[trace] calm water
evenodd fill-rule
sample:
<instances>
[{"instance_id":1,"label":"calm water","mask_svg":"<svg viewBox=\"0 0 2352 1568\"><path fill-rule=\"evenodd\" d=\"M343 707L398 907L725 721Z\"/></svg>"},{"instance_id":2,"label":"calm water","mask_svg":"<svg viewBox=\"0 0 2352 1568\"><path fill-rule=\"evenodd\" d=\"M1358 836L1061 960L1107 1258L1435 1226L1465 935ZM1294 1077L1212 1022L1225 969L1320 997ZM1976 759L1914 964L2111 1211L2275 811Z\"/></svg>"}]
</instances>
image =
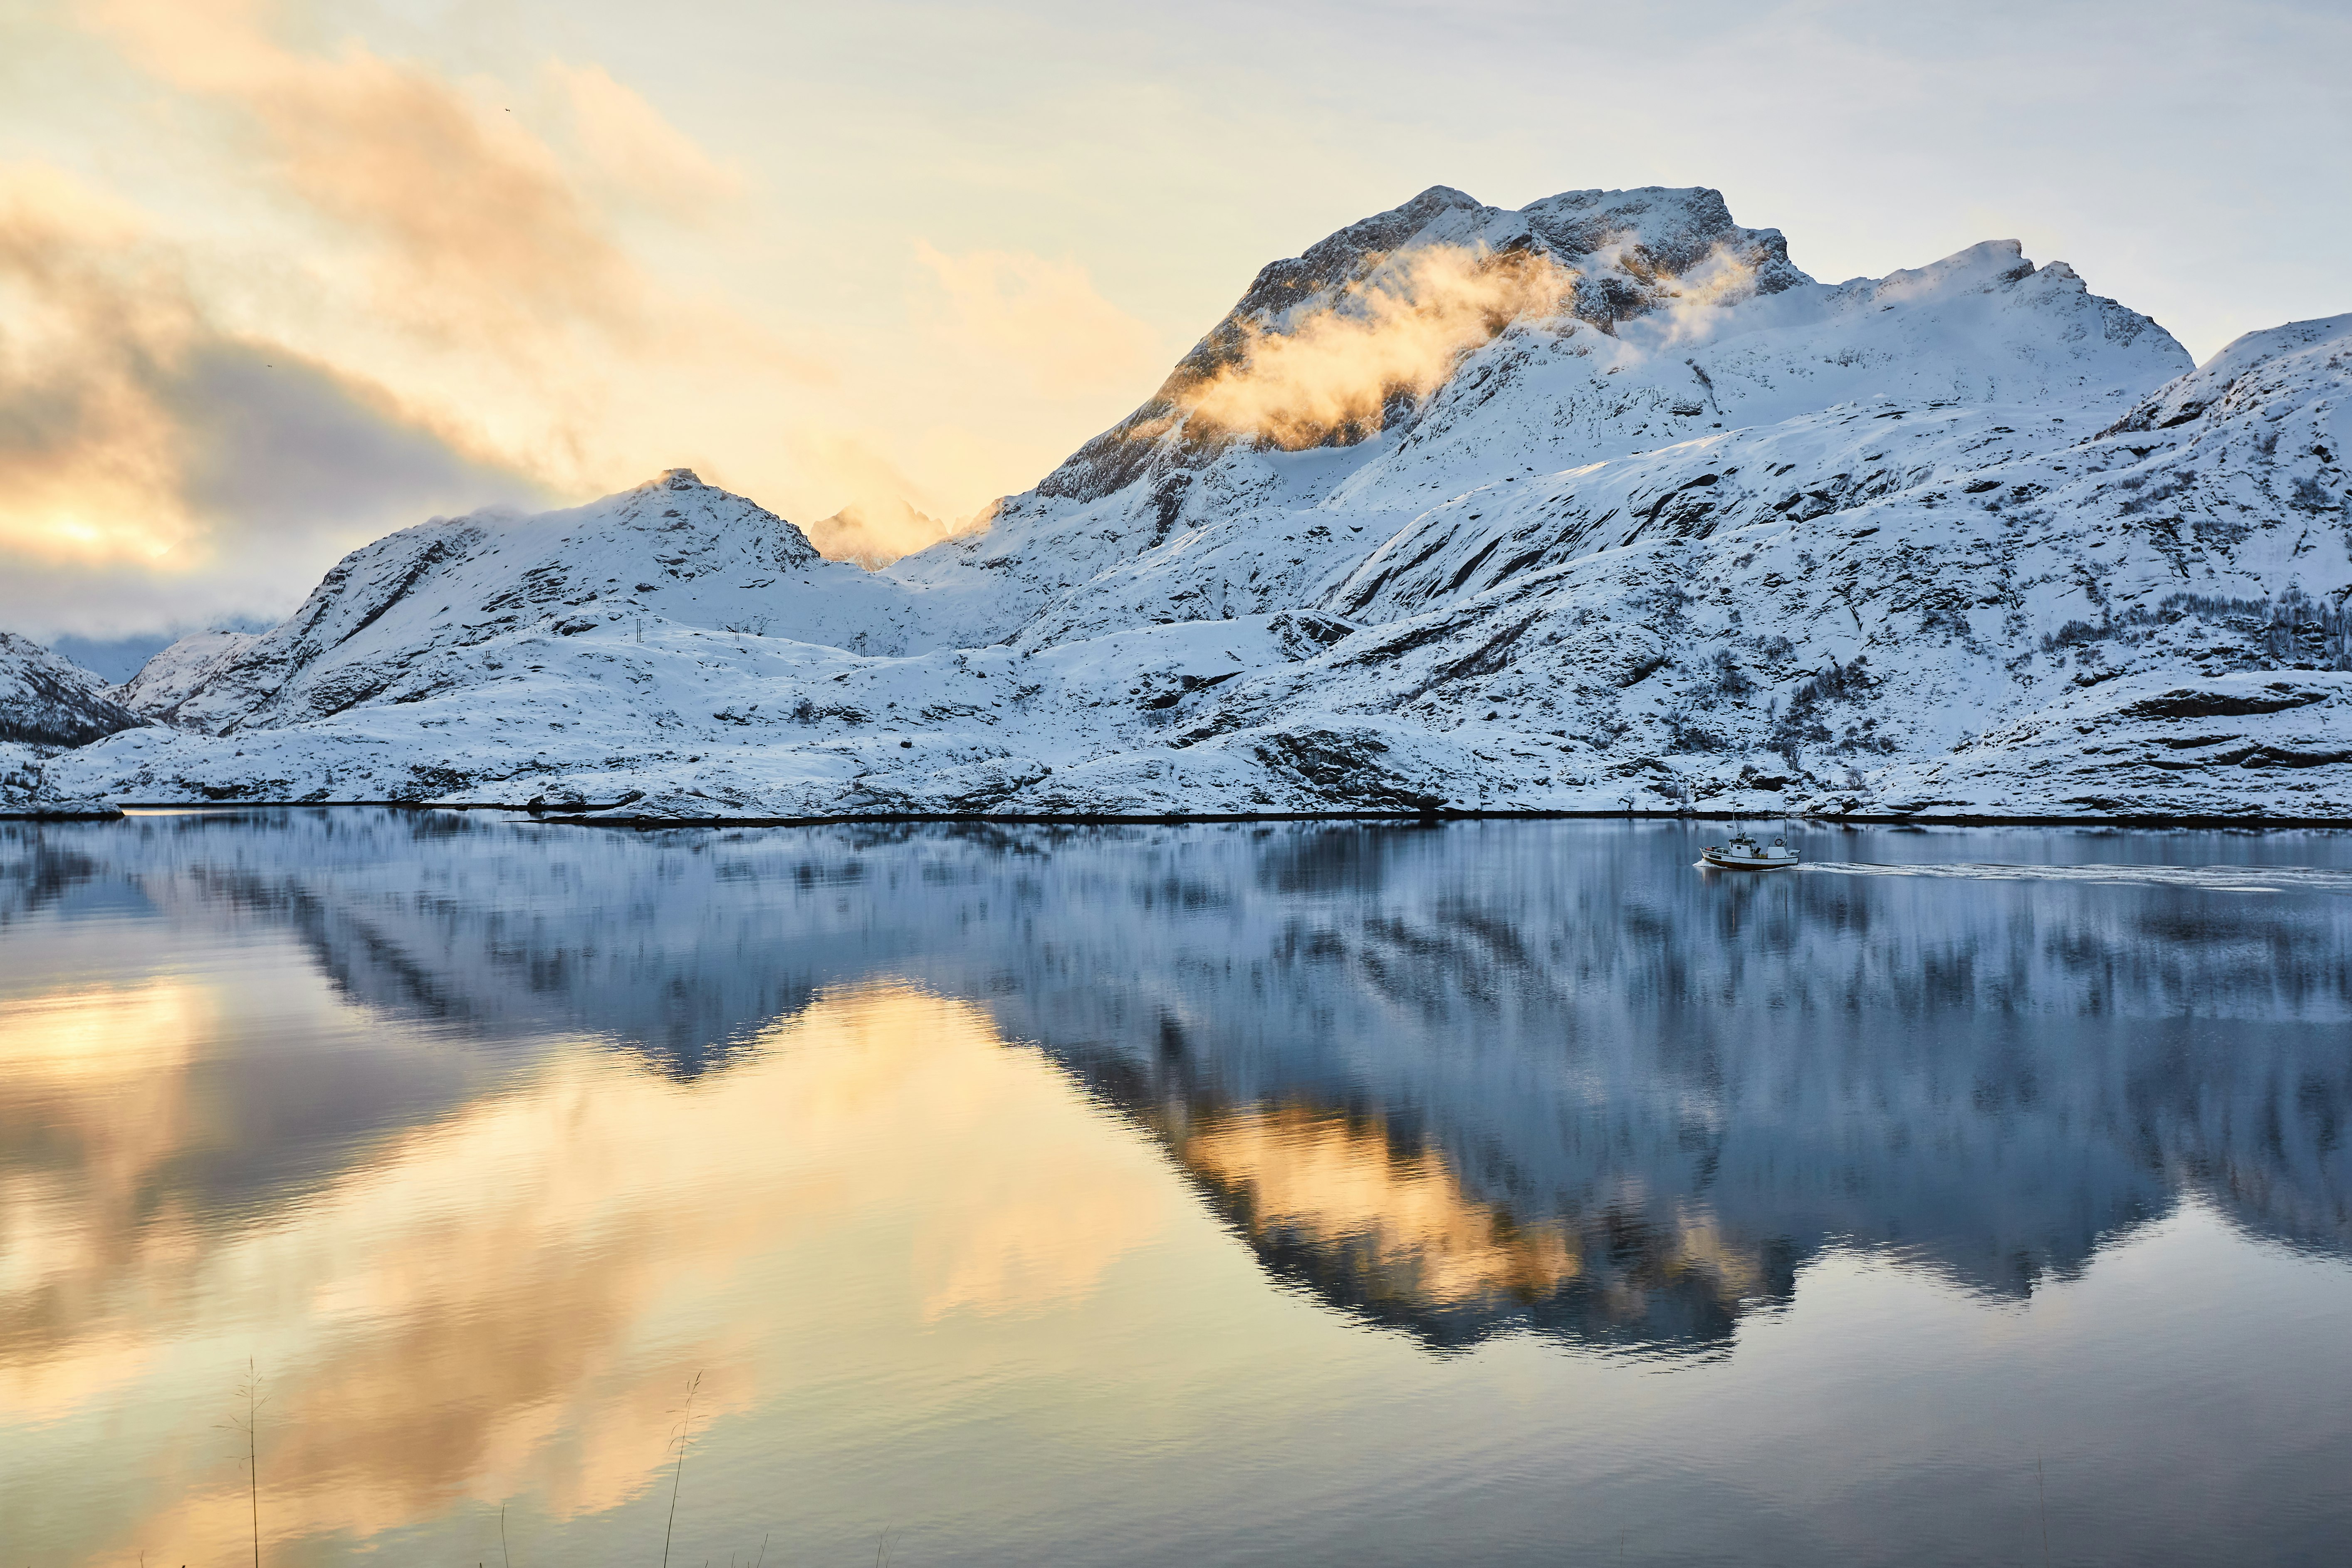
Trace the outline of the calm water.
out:
<instances>
[{"instance_id":1,"label":"calm water","mask_svg":"<svg viewBox=\"0 0 2352 1568\"><path fill-rule=\"evenodd\" d=\"M2318 835L1801 830L1806 869L1739 880L1691 865L1717 827L1612 823L765 830L646 835L350 808L0 827L0 1564L248 1562L242 1380L257 1371L258 1512L266 1563L501 1563L540 1565L659 1562L675 1493L674 1562L819 1563L2343 1563L2352 1510L2352 838Z\"/></svg>"}]
</instances>

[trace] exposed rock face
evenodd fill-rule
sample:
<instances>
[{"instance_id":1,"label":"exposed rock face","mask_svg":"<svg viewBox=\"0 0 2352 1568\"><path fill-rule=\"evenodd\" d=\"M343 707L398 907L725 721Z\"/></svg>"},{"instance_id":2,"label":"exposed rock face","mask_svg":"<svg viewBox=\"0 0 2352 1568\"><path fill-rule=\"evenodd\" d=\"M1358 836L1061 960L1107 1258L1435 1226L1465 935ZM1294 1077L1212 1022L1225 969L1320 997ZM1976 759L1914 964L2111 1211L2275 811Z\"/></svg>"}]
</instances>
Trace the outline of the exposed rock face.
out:
<instances>
[{"instance_id":1,"label":"exposed rock face","mask_svg":"<svg viewBox=\"0 0 2352 1568\"><path fill-rule=\"evenodd\" d=\"M170 649L125 689L131 706L163 722L72 753L77 785L121 798L542 800L669 819L879 813L1139 814L1341 810L1704 808L1927 815L2352 816L2352 316L2250 334L2200 369L2158 325L1996 241L1915 270L1825 287L1796 271L1777 232L1738 227L1712 191L1576 192L1507 213L1441 187L1272 266L1144 407L999 510L992 528L870 574L819 561L790 523L682 474L572 512L436 521L354 552L283 627Z\"/></svg>"},{"instance_id":2,"label":"exposed rock face","mask_svg":"<svg viewBox=\"0 0 2352 1568\"><path fill-rule=\"evenodd\" d=\"M78 746L149 721L110 698L110 683L29 638L0 631L0 742L59 748Z\"/></svg>"},{"instance_id":3,"label":"exposed rock face","mask_svg":"<svg viewBox=\"0 0 2352 1568\"><path fill-rule=\"evenodd\" d=\"M1712 259L1719 261L1740 297L1770 294L1811 280L1790 264L1780 232L1737 226L1718 193L1706 189L1567 192L1517 212L1487 207L1458 190L1436 185L1402 206L1349 226L1295 258L1268 264L1226 317L1180 363L1152 401L1076 453L1036 488L1038 495L1087 502L1109 495L1148 474L1182 474L1223 450L1225 433L1186 429L1185 394L1240 360L1258 331L1281 332L1354 288L1421 255L1449 248L1467 252L1481 269L1524 268L1533 260L1554 264L1567 287L1556 302L1559 314L1612 330L1618 321L1643 316L1683 297L1671 284L1682 274ZM1350 444L1366 431L1335 432L1335 444Z\"/></svg>"},{"instance_id":4,"label":"exposed rock face","mask_svg":"<svg viewBox=\"0 0 2352 1568\"><path fill-rule=\"evenodd\" d=\"M48 762L58 752L149 722L111 699L107 681L28 638L0 632L0 816L73 816L118 814L114 808L86 795L60 792L49 775Z\"/></svg>"},{"instance_id":5,"label":"exposed rock face","mask_svg":"<svg viewBox=\"0 0 2352 1568\"><path fill-rule=\"evenodd\" d=\"M589 507L527 518L493 514L433 522L392 535L345 558L288 622L261 636L207 633L168 648L123 689L126 700L164 725L235 742L226 752L157 732L125 757L205 758L203 775L136 768L128 789L196 799L394 798L458 792L485 778L543 780L551 740L569 763L584 749L613 767L675 753L668 742L692 724L671 707L682 693L646 673L644 660L693 687L708 679L705 640L779 646L786 625L857 647L893 651L904 637L904 595L856 566L824 561L793 525L682 470ZM670 641L683 631L692 652Z\"/></svg>"}]
</instances>

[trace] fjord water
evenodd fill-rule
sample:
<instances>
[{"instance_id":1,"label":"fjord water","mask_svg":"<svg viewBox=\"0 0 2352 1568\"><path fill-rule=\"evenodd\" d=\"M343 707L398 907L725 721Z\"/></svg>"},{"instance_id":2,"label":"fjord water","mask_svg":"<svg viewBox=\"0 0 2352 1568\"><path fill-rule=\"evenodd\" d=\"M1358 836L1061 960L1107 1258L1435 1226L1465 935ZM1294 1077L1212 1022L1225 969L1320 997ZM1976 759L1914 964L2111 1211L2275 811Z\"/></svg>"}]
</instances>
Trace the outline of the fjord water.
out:
<instances>
[{"instance_id":1,"label":"fjord water","mask_svg":"<svg viewBox=\"0 0 2352 1568\"><path fill-rule=\"evenodd\" d=\"M118 824L0 825L0 1537L8 1564L246 1562L256 1507L265 1563L838 1563L2340 1562L2352 1502L2352 840L2326 834L1790 828L1806 868L1742 879L1692 864L1720 826L1664 823L1253 824L1060 830L984 825L618 833L469 815L352 809L139 815ZM261 1385L250 1478L238 1390L250 1364Z\"/></svg>"}]
</instances>

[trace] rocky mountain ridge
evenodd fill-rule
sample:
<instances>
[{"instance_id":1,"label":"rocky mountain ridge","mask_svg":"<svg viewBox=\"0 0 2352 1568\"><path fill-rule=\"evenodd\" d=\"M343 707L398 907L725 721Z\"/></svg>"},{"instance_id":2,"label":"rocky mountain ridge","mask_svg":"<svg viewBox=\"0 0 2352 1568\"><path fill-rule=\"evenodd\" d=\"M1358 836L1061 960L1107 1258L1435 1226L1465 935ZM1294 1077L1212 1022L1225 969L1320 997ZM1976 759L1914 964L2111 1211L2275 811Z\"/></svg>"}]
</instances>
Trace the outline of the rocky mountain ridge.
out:
<instances>
[{"instance_id":1,"label":"rocky mountain ridge","mask_svg":"<svg viewBox=\"0 0 2352 1568\"><path fill-rule=\"evenodd\" d=\"M60 748L78 746L148 721L113 700L109 682L28 638L0 631L0 742Z\"/></svg>"},{"instance_id":2,"label":"rocky mountain ridge","mask_svg":"<svg viewBox=\"0 0 2352 1568\"><path fill-rule=\"evenodd\" d=\"M872 573L823 561L793 526L683 471L583 509L434 521L353 552L285 625L256 637L214 633L161 654L119 698L151 722L56 758L47 787L120 800L462 800L662 820L947 813L1125 816L1330 811L1700 809L1927 816L2336 817L2352 816L2352 315L2249 334L2200 368L2156 324L1999 241L1888 278L1823 286L1796 269L1778 232L1739 227L1714 191L1574 192L1507 213L1441 186L1271 267L1142 407L998 511L991 527Z\"/></svg>"},{"instance_id":3,"label":"rocky mountain ridge","mask_svg":"<svg viewBox=\"0 0 2352 1568\"><path fill-rule=\"evenodd\" d=\"M150 721L119 702L108 681L29 638L0 631L0 816L36 809L79 816L106 809L94 802L58 795L46 786L45 763L55 754Z\"/></svg>"}]
</instances>

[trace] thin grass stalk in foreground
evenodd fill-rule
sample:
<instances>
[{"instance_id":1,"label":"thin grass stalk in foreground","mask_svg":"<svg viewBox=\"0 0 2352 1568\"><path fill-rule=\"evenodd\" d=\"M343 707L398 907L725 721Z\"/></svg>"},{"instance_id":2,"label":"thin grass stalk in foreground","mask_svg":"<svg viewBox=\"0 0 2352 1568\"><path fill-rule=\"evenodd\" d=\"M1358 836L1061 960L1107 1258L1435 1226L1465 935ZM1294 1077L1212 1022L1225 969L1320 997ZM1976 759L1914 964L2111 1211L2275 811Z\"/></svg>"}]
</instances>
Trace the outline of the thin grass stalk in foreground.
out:
<instances>
[{"instance_id":1,"label":"thin grass stalk in foreground","mask_svg":"<svg viewBox=\"0 0 2352 1568\"><path fill-rule=\"evenodd\" d=\"M687 1447L690 1440L691 1408L702 1373L698 1370L689 1385L678 1442L679 1449L674 1477L672 1503L666 1530L662 1568L668 1568L679 1487L682 1482L682 1471Z\"/></svg>"},{"instance_id":2,"label":"thin grass stalk in foreground","mask_svg":"<svg viewBox=\"0 0 2352 1568\"><path fill-rule=\"evenodd\" d=\"M253 1361L248 1359L248 1415L247 1419L249 1497L254 1568L261 1568L258 1544L257 1487L257 1386Z\"/></svg>"},{"instance_id":3,"label":"thin grass stalk in foreground","mask_svg":"<svg viewBox=\"0 0 2352 1568\"><path fill-rule=\"evenodd\" d=\"M249 1356L247 1376L238 1390L247 1399L247 1412L242 1419L232 1415L226 1426L244 1434L247 1439L247 1463L253 1568L260 1568L257 1492L257 1405L267 1401L258 1392L259 1380L254 1361Z\"/></svg>"},{"instance_id":4,"label":"thin grass stalk in foreground","mask_svg":"<svg viewBox=\"0 0 2352 1568\"><path fill-rule=\"evenodd\" d=\"M2046 1568L2051 1561L2051 1552L2047 1517L2046 1492L2043 1473L2043 1457L2037 1453L2037 1491L2045 1563Z\"/></svg>"}]
</instances>

